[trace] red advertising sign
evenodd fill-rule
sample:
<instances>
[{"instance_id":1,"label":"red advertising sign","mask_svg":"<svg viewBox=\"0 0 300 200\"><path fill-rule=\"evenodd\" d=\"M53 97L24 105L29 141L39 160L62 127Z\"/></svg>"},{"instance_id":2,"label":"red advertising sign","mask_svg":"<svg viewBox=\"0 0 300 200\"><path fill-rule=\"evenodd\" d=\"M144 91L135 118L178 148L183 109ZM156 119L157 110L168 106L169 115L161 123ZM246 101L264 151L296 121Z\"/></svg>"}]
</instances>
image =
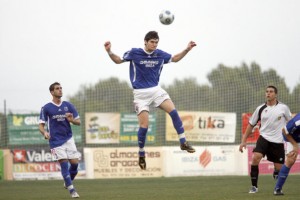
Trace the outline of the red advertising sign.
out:
<instances>
[{"instance_id":1,"label":"red advertising sign","mask_svg":"<svg viewBox=\"0 0 300 200\"><path fill-rule=\"evenodd\" d=\"M59 162L54 162L51 155L50 150L38 149L29 149L31 150L23 149L14 149L11 151L13 154L13 167L12 165L13 173L13 177L15 180L36 179L61 179L61 168ZM79 169L77 177L85 177L85 167L84 160L79 161ZM80 148L79 150L82 155L82 151Z\"/></svg>"},{"instance_id":2,"label":"red advertising sign","mask_svg":"<svg viewBox=\"0 0 300 200\"><path fill-rule=\"evenodd\" d=\"M257 140L260 134L259 131L259 127L260 121L253 129L252 133L247 139L247 143L256 143ZM246 131L246 129L249 123L249 120L252 115L252 113L243 113L242 116L242 135L244 135Z\"/></svg>"}]
</instances>

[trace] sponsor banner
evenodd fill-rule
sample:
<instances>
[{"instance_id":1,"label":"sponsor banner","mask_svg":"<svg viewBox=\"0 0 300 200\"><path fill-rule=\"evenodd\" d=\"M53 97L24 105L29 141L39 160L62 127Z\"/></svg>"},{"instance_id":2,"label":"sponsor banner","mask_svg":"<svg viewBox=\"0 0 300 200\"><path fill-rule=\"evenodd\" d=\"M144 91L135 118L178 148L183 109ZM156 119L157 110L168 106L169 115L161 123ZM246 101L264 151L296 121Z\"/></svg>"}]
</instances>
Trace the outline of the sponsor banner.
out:
<instances>
[{"instance_id":1,"label":"sponsor banner","mask_svg":"<svg viewBox=\"0 0 300 200\"><path fill-rule=\"evenodd\" d=\"M85 126L86 134L86 143L89 144L102 144L115 143L119 143L120 129L120 114L118 113L86 113L85 116L85 120L86 128Z\"/></svg>"},{"instance_id":2,"label":"sponsor banner","mask_svg":"<svg viewBox=\"0 0 300 200\"><path fill-rule=\"evenodd\" d=\"M2 150L0 148L0 181L4 179L4 154Z\"/></svg>"},{"instance_id":3,"label":"sponsor banner","mask_svg":"<svg viewBox=\"0 0 300 200\"><path fill-rule=\"evenodd\" d=\"M262 174L273 174L274 169L274 165L273 162L268 161L266 157L266 156L260 161L259 168L259 173ZM300 150L298 150L298 155L296 161L290 170L290 174L299 174L300 172ZM253 156L253 149L256 147L252 146L247 146L248 152L248 174L250 174L252 158Z\"/></svg>"},{"instance_id":4,"label":"sponsor banner","mask_svg":"<svg viewBox=\"0 0 300 200\"><path fill-rule=\"evenodd\" d=\"M138 138L137 139L137 134L139 127L138 119L136 115L137 114L130 114L122 113L121 116L121 123L120 138L120 142L123 143L132 143L137 144ZM149 124L146 138L147 144L155 143L156 137L155 139L156 129L156 116L152 114L149 114Z\"/></svg>"},{"instance_id":5,"label":"sponsor banner","mask_svg":"<svg viewBox=\"0 0 300 200\"><path fill-rule=\"evenodd\" d=\"M252 133L253 134L249 135L246 142L249 143L256 143L257 140L260 134L259 132L260 122L258 122L258 124L253 128ZM249 123L249 120L252 115L252 113L243 113L242 116L242 136L246 133L246 129Z\"/></svg>"},{"instance_id":6,"label":"sponsor banner","mask_svg":"<svg viewBox=\"0 0 300 200\"><path fill-rule=\"evenodd\" d=\"M207 142L213 142L232 143L235 141L236 121L236 113L228 113L206 112L194 112L178 111L179 114L182 120L185 131L185 134L188 141ZM166 113L166 141L178 141L178 135L175 129L174 129L171 117Z\"/></svg>"},{"instance_id":7,"label":"sponsor banner","mask_svg":"<svg viewBox=\"0 0 300 200\"><path fill-rule=\"evenodd\" d=\"M194 146L196 152L191 154L184 151L179 150L178 147L164 147L165 156L164 159L164 176L168 177L175 176L199 176L222 175L247 175L247 154L238 152L239 146L235 145L231 145L229 146L209 146L205 147L201 146Z\"/></svg>"},{"instance_id":8,"label":"sponsor banner","mask_svg":"<svg viewBox=\"0 0 300 200\"><path fill-rule=\"evenodd\" d=\"M42 150L34 150L16 149L12 150L13 156L13 163L12 170L14 180L35 179L61 179L61 168L59 163L52 161L52 156L50 151ZM81 178L85 177L85 164L83 159L79 162L79 166L78 173L76 178ZM82 149L78 151L82 153Z\"/></svg>"},{"instance_id":9,"label":"sponsor banner","mask_svg":"<svg viewBox=\"0 0 300 200\"><path fill-rule=\"evenodd\" d=\"M7 116L8 137L9 137L8 144L11 145L18 145L39 144L46 144L49 142L43 138L39 130L39 114L11 114ZM81 142L81 135L80 128L79 126L71 125L75 142Z\"/></svg>"},{"instance_id":10,"label":"sponsor banner","mask_svg":"<svg viewBox=\"0 0 300 200\"><path fill-rule=\"evenodd\" d=\"M126 148L84 148L86 163L87 178L121 178L160 177L163 175L162 166L163 161L162 152L162 147L147 147L146 152L146 160L147 166L146 170L141 170L138 164L138 155L137 148L130 147Z\"/></svg>"}]
</instances>

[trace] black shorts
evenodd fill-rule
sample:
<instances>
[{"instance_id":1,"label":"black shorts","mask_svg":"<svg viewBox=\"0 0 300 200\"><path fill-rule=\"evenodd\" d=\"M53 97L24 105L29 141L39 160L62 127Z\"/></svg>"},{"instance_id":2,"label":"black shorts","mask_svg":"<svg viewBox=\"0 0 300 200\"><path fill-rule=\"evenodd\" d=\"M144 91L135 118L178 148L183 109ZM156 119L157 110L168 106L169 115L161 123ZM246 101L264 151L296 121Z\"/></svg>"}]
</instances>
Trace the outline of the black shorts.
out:
<instances>
[{"instance_id":1,"label":"black shorts","mask_svg":"<svg viewBox=\"0 0 300 200\"><path fill-rule=\"evenodd\" d=\"M279 163L283 164L285 160L285 155L284 144L282 143L276 143L270 142L261 136L260 135L257 141L256 146L253 150L253 152L257 152L267 156L267 160L272 162L275 163Z\"/></svg>"}]
</instances>

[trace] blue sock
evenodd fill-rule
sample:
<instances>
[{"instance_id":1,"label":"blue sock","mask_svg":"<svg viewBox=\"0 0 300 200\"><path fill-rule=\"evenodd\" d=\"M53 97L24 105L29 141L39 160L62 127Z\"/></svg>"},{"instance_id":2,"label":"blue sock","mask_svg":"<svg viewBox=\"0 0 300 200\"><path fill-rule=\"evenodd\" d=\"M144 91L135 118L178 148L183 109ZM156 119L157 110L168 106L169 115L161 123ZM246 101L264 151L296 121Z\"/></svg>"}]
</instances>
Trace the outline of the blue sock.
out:
<instances>
[{"instance_id":1,"label":"blue sock","mask_svg":"<svg viewBox=\"0 0 300 200\"><path fill-rule=\"evenodd\" d=\"M139 156L140 156L144 157L145 155L144 147L145 145L146 140L146 136L148 128L146 128L140 127L138 131L138 144L140 149L139 150Z\"/></svg>"},{"instance_id":2,"label":"blue sock","mask_svg":"<svg viewBox=\"0 0 300 200\"><path fill-rule=\"evenodd\" d=\"M61 173L65 182L65 186L67 187L70 192L70 193L74 191L75 190L72 184L72 182L68 168L68 162L66 161L64 162L62 162L60 163L61 167Z\"/></svg>"},{"instance_id":3,"label":"blue sock","mask_svg":"<svg viewBox=\"0 0 300 200\"><path fill-rule=\"evenodd\" d=\"M291 168L289 168L285 165L283 165L278 175L278 179L276 184L275 189L282 189L283 186L288 176L290 169Z\"/></svg>"},{"instance_id":4,"label":"blue sock","mask_svg":"<svg viewBox=\"0 0 300 200\"><path fill-rule=\"evenodd\" d=\"M175 109L169 113L169 114L172 119L173 125L177 132L179 136L180 143L182 144L186 142L186 138L185 138L183 125L181 120L176 109Z\"/></svg>"},{"instance_id":5,"label":"blue sock","mask_svg":"<svg viewBox=\"0 0 300 200\"><path fill-rule=\"evenodd\" d=\"M69 170L70 176L72 181L73 181L78 172L78 163L74 164L71 164Z\"/></svg>"}]
</instances>

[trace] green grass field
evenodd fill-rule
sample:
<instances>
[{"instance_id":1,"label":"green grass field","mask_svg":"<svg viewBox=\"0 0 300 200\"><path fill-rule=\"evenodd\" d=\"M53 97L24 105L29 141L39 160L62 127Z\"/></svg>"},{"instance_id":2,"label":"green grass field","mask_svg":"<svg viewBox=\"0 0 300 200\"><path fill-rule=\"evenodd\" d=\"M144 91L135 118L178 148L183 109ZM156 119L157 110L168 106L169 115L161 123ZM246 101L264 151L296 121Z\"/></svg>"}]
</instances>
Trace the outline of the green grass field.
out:
<instances>
[{"instance_id":1,"label":"green grass field","mask_svg":"<svg viewBox=\"0 0 300 200\"><path fill-rule=\"evenodd\" d=\"M273 196L273 190L275 182L270 175L266 176L259 176L259 193L255 194L247 194L250 187L250 179L246 176L210 176L163 178L118 179L107 179L75 180L74 184L80 196L80 199L91 200L114 200L116 199L129 200L195 200L199 199L204 200L270 200L274 199L287 200L295 200L300 199L300 175L290 175L284 188L285 196ZM50 180L46 181L0 181L0 200L48 200L71 199L67 190L63 188L63 180Z\"/></svg>"}]
</instances>

